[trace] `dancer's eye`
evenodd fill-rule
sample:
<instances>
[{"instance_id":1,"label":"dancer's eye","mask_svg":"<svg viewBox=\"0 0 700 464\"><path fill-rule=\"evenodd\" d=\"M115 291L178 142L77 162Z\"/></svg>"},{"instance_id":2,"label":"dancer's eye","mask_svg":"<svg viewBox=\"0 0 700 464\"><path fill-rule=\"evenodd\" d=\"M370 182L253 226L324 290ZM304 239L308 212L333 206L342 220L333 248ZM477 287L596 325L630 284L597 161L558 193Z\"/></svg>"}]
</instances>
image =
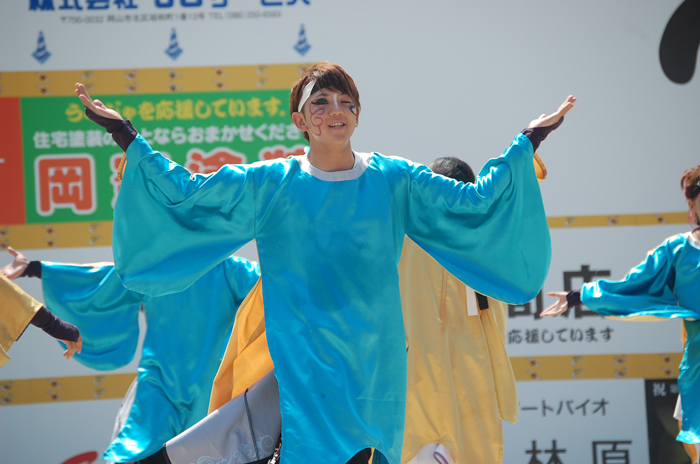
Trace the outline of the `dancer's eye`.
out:
<instances>
[{"instance_id":1,"label":"dancer's eye","mask_svg":"<svg viewBox=\"0 0 700 464\"><path fill-rule=\"evenodd\" d=\"M317 105L329 104L326 98L320 98L312 102L312 104Z\"/></svg>"}]
</instances>

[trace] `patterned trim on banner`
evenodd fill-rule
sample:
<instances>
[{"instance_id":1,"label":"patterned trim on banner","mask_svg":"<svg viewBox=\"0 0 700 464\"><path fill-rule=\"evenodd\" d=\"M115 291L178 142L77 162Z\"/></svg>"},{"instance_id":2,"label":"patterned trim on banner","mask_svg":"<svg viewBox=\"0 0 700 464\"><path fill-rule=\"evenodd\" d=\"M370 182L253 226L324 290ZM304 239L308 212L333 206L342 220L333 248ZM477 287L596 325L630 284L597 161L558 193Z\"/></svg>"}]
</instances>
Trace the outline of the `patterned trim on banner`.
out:
<instances>
[{"instance_id":1,"label":"patterned trim on banner","mask_svg":"<svg viewBox=\"0 0 700 464\"><path fill-rule=\"evenodd\" d=\"M649 354L558 356L524 357L510 357L516 381L597 379L674 379L678 377L678 368L684 353ZM0 406L61 402L68 401L85 401L105 399L123 399L136 373L123 374L7 380L0 380Z\"/></svg>"},{"instance_id":2,"label":"patterned trim on banner","mask_svg":"<svg viewBox=\"0 0 700 464\"><path fill-rule=\"evenodd\" d=\"M103 222L81 222L46 224L18 225L0 226L0 251L5 250L10 246L18 250L57 248L92 247L97 246L112 246L112 220Z\"/></svg>"},{"instance_id":3,"label":"patterned trim on banner","mask_svg":"<svg viewBox=\"0 0 700 464\"><path fill-rule=\"evenodd\" d=\"M609 215L573 216L558 216L548 217L548 224L550 229L563 228L601 227L663 225L668 224L687 224L687 212L668 212L670 213L648 214L631 214Z\"/></svg>"},{"instance_id":4,"label":"patterned trim on banner","mask_svg":"<svg viewBox=\"0 0 700 464\"><path fill-rule=\"evenodd\" d=\"M684 353L657 353L655 354L626 354L617 355L611 354L593 355L551 356L523 357L510 357L516 381L598 379L658 379L665 378L674 379L678 377L678 369Z\"/></svg>"},{"instance_id":5,"label":"patterned trim on banner","mask_svg":"<svg viewBox=\"0 0 700 464\"><path fill-rule=\"evenodd\" d=\"M75 82L83 83L90 93L100 96L130 94L158 94L163 93L233 91L267 89L289 89L309 64L298 63L296 64L171 68L65 71L17 72L3 72L0 76L0 97L74 96Z\"/></svg>"},{"instance_id":6,"label":"patterned trim on banner","mask_svg":"<svg viewBox=\"0 0 700 464\"><path fill-rule=\"evenodd\" d=\"M5 250L9 246L19 250L55 248L104 246L112 246L112 221L83 222L18 225L0 225L0 251ZM582 227L643 226L673 224L686 224L686 212L673 212L669 213L604 216L548 217L548 224L551 229Z\"/></svg>"},{"instance_id":7,"label":"patterned trim on banner","mask_svg":"<svg viewBox=\"0 0 700 464\"><path fill-rule=\"evenodd\" d=\"M80 401L110 399L122 399L136 376L134 373L120 374L45 378L9 380L0 380L0 406L63 402L68 401Z\"/></svg>"}]
</instances>

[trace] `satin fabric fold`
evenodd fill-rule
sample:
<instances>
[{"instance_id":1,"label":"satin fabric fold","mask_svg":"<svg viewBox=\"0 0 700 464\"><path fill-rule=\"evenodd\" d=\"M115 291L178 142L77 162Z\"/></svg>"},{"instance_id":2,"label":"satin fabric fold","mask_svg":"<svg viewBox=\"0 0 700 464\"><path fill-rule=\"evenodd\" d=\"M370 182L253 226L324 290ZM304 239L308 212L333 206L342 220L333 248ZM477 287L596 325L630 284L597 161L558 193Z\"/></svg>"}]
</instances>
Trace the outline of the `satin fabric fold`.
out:
<instances>
[{"instance_id":1,"label":"satin fabric fold","mask_svg":"<svg viewBox=\"0 0 700 464\"><path fill-rule=\"evenodd\" d=\"M143 305L147 326L138 370L136 394L127 419L101 459L114 462L131 462L145 458L159 450L166 441L190 427L206 416L211 386L219 364L219 357L239 305L259 278L259 266L241 258L231 257L222 262L183 292L159 297L152 297L124 289L112 265L95 267L42 262L42 276L45 300L54 306L58 317L80 326L84 352L74 357L88 367L104 370L118 368L132 360L138 340L138 309Z\"/></svg>"},{"instance_id":2,"label":"satin fabric fold","mask_svg":"<svg viewBox=\"0 0 700 464\"><path fill-rule=\"evenodd\" d=\"M13 344L21 335L37 312L43 305L23 291L23 290L0 273L0 367L6 363L10 358L7 352Z\"/></svg>"},{"instance_id":3,"label":"satin fabric fold","mask_svg":"<svg viewBox=\"0 0 700 464\"><path fill-rule=\"evenodd\" d=\"M674 318L684 318L684 326L687 334L683 358L679 367L679 376L678 380L683 414L682 429L676 440L695 444L700 443L700 352L700 250L700 241L694 238L690 231L669 238L649 254L644 261L635 267L620 281L601 280L584 284L581 291L581 300L588 308L605 316L633 320L654 320Z\"/></svg>"},{"instance_id":4,"label":"satin fabric fold","mask_svg":"<svg viewBox=\"0 0 700 464\"><path fill-rule=\"evenodd\" d=\"M507 304L488 298L489 308L474 317L467 316L466 293L472 290L449 273L408 238L404 243L399 270L402 305L406 336L408 364L406 418L401 463L407 463L416 457L425 444L439 443L452 452L458 462L501 463L503 451L502 420L516 423L518 415L517 387L505 345ZM209 413L211 413L239 395L273 369L265 332L262 287L259 281L239 309L225 355L213 384Z\"/></svg>"},{"instance_id":5,"label":"satin fabric fold","mask_svg":"<svg viewBox=\"0 0 700 464\"><path fill-rule=\"evenodd\" d=\"M267 343L264 319L264 310L261 281L259 280L244 301L240 305L224 355L213 382L209 406L209 414L218 409L232 399L239 396L274 368Z\"/></svg>"},{"instance_id":6,"label":"satin fabric fold","mask_svg":"<svg viewBox=\"0 0 700 464\"><path fill-rule=\"evenodd\" d=\"M452 273L478 291L511 303L527 302L539 292L546 276L551 254L549 232L532 161L532 144L520 134L504 154L486 164L475 184L462 184L432 173L427 167L399 159L369 153L367 167L358 178L334 182L321 180L302 170L295 158L237 166L226 166L211 175L192 175L152 150L140 135L127 149L128 163L115 210L113 241L117 268L126 288L157 295L184 289L224 257L255 237L263 271L262 285L268 345L280 387L280 400L285 442L280 460L290 463L344 463L363 448L372 447L384 453L392 464L400 461L405 416L406 374L405 342L397 266L406 233Z\"/></svg>"},{"instance_id":7,"label":"satin fabric fold","mask_svg":"<svg viewBox=\"0 0 700 464\"><path fill-rule=\"evenodd\" d=\"M83 341L82 353L74 355L76 360L87 367L103 371L117 369L129 363L134 358L139 336L138 313L143 297L123 287L111 263L79 265L48 262L42 262L42 287L46 303L58 317L79 327Z\"/></svg>"}]
</instances>

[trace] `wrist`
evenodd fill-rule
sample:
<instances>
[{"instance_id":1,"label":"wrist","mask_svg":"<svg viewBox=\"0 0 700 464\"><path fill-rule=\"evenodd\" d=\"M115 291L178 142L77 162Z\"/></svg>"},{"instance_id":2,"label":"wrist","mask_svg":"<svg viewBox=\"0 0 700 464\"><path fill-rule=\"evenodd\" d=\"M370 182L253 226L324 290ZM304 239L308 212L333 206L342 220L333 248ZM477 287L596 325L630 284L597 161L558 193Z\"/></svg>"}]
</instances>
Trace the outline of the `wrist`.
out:
<instances>
[{"instance_id":1,"label":"wrist","mask_svg":"<svg viewBox=\"0 0 700 464\"><path fill-rule=\"evenodd\" d=\"M567 307L570 308L576 306L578 306L582 304L581 299L581 291L579 290L574 290L569 292L566 296L567 302Z\"/></svg>"},{"instance_id":2,"label":"wrist","mask_svg":"<svg viewBox=\"0 0 700 464\"><path fill-rule=\"evenodd\" d=\"M20 277L36 277L41 279L42 275L42 269L40 261L31 261L24 270Z\"/></svg>"}]
</instances>

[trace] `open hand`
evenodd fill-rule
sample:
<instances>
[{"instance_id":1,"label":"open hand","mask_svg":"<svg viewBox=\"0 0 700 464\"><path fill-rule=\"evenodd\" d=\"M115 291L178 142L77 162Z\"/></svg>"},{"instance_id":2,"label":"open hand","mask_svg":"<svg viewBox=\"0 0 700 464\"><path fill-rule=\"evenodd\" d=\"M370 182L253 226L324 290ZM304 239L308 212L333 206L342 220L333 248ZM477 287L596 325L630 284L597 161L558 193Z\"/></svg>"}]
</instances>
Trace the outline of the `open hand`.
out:
<instances>
[{"instance_id":1,"label":"open hand","mask_svg":"<svg viewBox=\"0 0 700 464\"><path fill-rule=\"evenodd\" d=\"M1 268L0 269L0 273L6 277L11 280L21 276L24 272L29 264L29 260L22 253L18 252L11 247L8 247L8 251L14 258L13 262Z\"/></svg>"},{"instance_id":2,"label":"open hand","mask_svg":"<svg viewBox=\"0 0 700 464\"><path fill-rule=\"evenodd\" d=\"M76 88L75 93L77 94L84 106L100 116L113 119L123 120L122 116L117 111L108 108L99 100L92 100L85 86L80 83L76 83Z\"/></svg>"},{"instance_id":3,"label":"open hand","mask_svg":"<svg viewBox=\"0 0 700 464\"><path fill-rule=\"evenodd\" d=\"M550 126L555 124L566 114L574 107L574 103L578 100L573 96L569 95L562 105L555 112L550 115L543 114L538 118L530 122L527 128L544 127Z\"/></svg>"},{"instance_id":4,"label":"open hand","mask_svg":"<svg viewBox=\"0 0 700 464\"><path fill-rule=\"evenodd\" d=\"M558 298L559 300L548 308L541 312L540 317L557 316L563 313L569 309L568 306L567 296L568 292L548 292L547 295L549 296Z\"/></svg>"},{"instance_id":5,"label":"open hand","mask_svg":"<svg viewBox=\"0 0 700 464\"><path fill-rule=\"evenodd\" d=\"M68 360L72 358L75 353L81 353L82 347L82 337L79 336L78 341L76 342L64 340L59 340L67 345L67 350L63 353L63 357Z\"/></svg>"}]
</instances>

